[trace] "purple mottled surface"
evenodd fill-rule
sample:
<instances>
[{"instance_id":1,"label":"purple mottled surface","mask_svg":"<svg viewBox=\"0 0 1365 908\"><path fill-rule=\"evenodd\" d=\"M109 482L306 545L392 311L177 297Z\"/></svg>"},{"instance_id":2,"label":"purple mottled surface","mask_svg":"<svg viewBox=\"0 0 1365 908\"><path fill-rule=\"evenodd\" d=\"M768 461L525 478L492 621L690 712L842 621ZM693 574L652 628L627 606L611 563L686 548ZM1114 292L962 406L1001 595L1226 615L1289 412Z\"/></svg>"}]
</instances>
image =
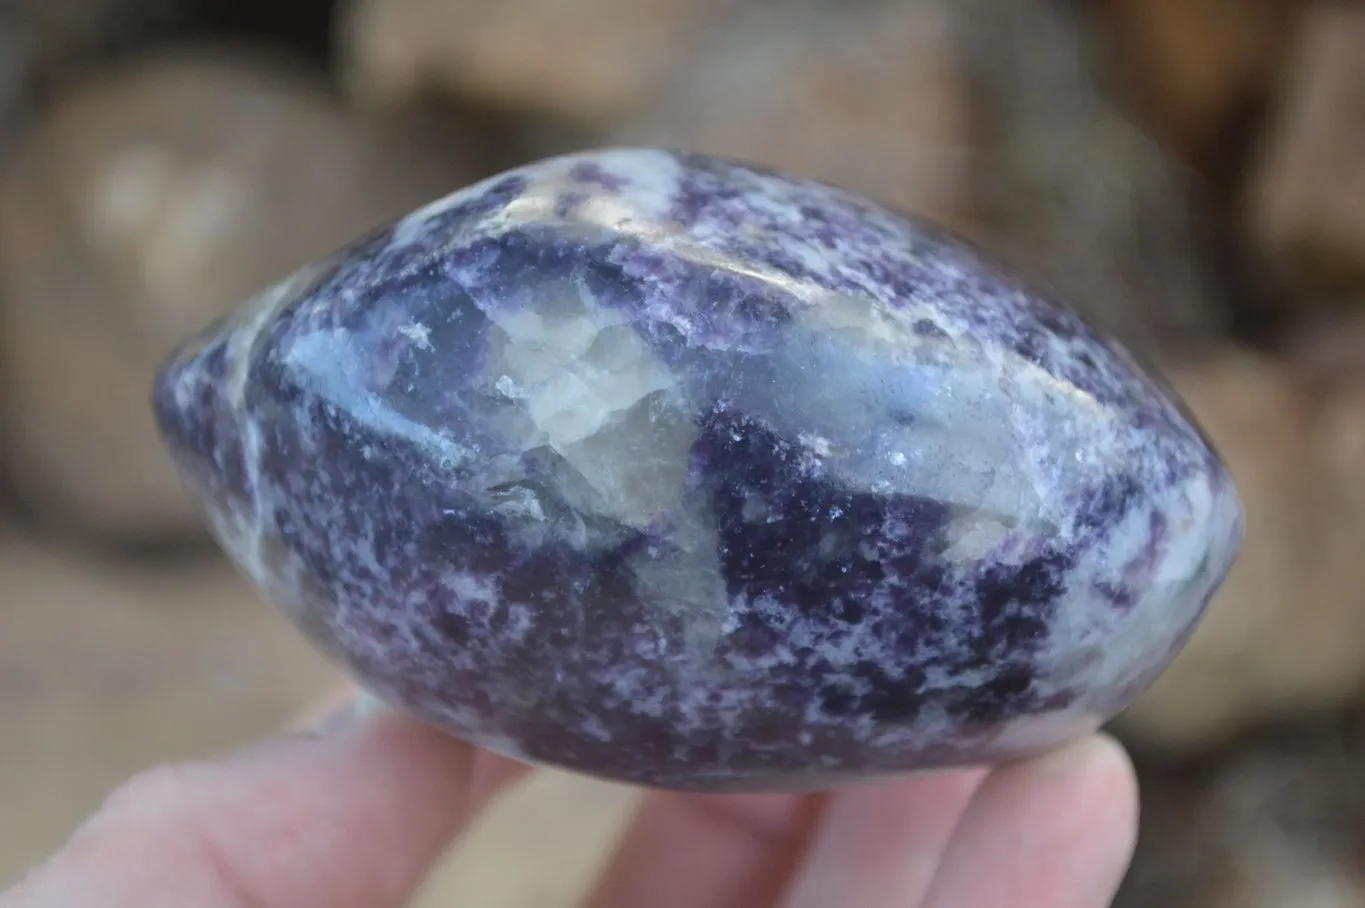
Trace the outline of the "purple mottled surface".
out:
<instances>
[{"instance_id":1,"label":"purple mottled surface","mask_svg":"<svg viewBox=\"0 0 1365 908\"><path fill-rule=\"evenodd\" d=\"M167 439L228 550L295 622L379 697L496 751L603 776L670 787L729 790L807 788L937 766L1000 760L1052 746L1097 727L1150 683L1182 644L1235 556L1243 522L1236 492L1218 457L1172 399L1120 350L947 236L902 215L819 184L711 158L645 150L614 150L550 159L461 190L268 291L182 349L159 377L154 402Z\"/></svg>"}]
</instances>

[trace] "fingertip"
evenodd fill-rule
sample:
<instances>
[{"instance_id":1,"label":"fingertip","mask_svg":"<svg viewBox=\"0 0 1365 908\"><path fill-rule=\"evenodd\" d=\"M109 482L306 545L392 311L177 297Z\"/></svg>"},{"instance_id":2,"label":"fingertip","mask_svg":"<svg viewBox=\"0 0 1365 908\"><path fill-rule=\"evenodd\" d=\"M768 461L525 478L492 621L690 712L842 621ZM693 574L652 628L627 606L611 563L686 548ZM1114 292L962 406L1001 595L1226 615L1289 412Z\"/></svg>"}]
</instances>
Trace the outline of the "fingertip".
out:
<instances>
[{"instance_id":1,"label":"fingertip","mask_svg":"<svg viewBox=\"0 0 1365 908\"><path fill-rule=\"evenodd\" d=\"M1097 734L1041 756L1000 767L987 778L969 806L934 885L928 905L983 906L1006 904L1068 908L1109 904L1122 880L1136 844L1138 799L1136 773L1124 748L1109 735ZM981 874L981 867L993 867L991 874Z\"/></svg>"},{"instance_id":2,"label":"fingertip","mask_svg":"<svg viewBox=\"0 0 1365 908\"><path fill-rule=\"evenodd\" d=\"M1103 817L1103 827L1114 832L1114 850L1126 864L1136 844L1139 807L1139 783L1135 767L1129 754L1120 742L1106 732L1098 732L1050 753L1012 767L1014 771L1034 776L1048 776L1056 778L1072 792L1072 798L1081 810L1088 805Z\"/></svg>"},{"instance_id":3,"label":"fingertip","mask_svg":"<svg viewBox=\"0 0 1365 908\"><path fill-rule=\"evenodd\" d=\"M1098 732L1033 758L1002 766L997 773L1026 773L1051 777L1060 775L1074 777L1078 782L1103 788L1115 795L1126 793L1136 797L1137 779L1135 768L1127 751L1120 742L1105 732Z\"/></svg>"},{"instance_id":4,"label":"fingertip","mask_svg":"<svg viewBox=\"0 0 1365 908\"><path fill-rule=\"evenodd\" d=\"M1131 757L1119 741L1105 732L1098 732L1052 752L1001 770L998 785L1022 791L1052 792L1056 794L1058 815L1069 815L1071 826L1088 839L1085 846L1101 864L1126 868L1136 847L1139 816L1139 781Z\"/></svg>"},{"instance_id":5,"label":"fingertip","mask_svg":"<svg viewBox=\"0 0 1365 908\"><path fill-rule=\"evenodd\" d=\"M1126 776L1135 781L1132 762L1127 751L1119 741L1106 732L1100 731L1082 738L1050 752L1036 757L1033 762L1041 765L1058 767L1064 770L1069 766L1071 772L1078 769L1118 777Z\"/></svg>"},{"instance_id":6,"label":"fingertip","mask_svg":"<svg viewBox=\"0 0 1365 908\"><path fill-rule=\"evenodd\" d=\"M784 908L810 908L839 904L920 904L962 815L987 773L982 769L939 771L886 783L850 787L831 794L812 845L783 902Z\"/></svg>"}]
</instances>

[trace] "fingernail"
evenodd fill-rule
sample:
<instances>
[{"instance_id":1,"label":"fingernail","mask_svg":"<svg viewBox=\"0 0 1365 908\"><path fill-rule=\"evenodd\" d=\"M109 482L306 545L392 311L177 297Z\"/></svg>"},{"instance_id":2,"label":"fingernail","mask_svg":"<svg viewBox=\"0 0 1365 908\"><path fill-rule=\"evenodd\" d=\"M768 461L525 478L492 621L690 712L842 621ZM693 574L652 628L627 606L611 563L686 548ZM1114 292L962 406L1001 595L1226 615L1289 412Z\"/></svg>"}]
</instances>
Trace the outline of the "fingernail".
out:
<instances>
[{"instance_id":1,"label":"fingernail","mask_svg":"<svg viewBox=\"0 0 1365 908\"><path fill-rule=\"evenodd\" d=\"M361 689L357 693L352 704L358 719L389 711L388 705L367 690Z\"/></svg>"},{"instance_id":2,"label":"fingernail","mask_svg":"<svg viewBox=\"0 0 1365 908\"><path fill-rule=\"evenodd\" d=\"M340 707L324 715L322 719L310 725L305 731L308 736L323 737L342 733L367 718L388 710L388 706L368 691L360 690L347 702Z\"/></svg>"},{"instance_id":3,"label":"fingernail","mask_svg":"<svg viewBox=\"0 0 1365 908\"><path fill-rule=\"evenodd\" d=\"M1121 746L1112 738L1103 732L1099 732L1026 762L1036 771L1056 773L1070 773L1097 765L1102 767L1111 760L1127 761L1127 757Z\"/></svg>"}]
</instances>

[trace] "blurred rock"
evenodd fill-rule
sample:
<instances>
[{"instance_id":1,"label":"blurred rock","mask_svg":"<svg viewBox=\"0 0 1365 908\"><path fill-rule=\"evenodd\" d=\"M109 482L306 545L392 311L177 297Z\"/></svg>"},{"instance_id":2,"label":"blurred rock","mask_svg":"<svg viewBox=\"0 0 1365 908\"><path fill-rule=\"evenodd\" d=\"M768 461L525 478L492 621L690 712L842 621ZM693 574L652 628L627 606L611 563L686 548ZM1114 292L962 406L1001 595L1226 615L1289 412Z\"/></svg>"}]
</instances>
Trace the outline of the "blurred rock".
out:
<instances>
[{"instance_id":1,"label":"blurred rock","mask_svg":"<svg viewBox=\"0 0 1365 908\"><path fill-rule=\"evenodd\" d=\"M1139 771L1144 797L1139 844L1114 908L1362 908L1365 904L1365 744L1358 719L1345 726L1292 725L1278 730L1275 737L1249 741L1216 761L1192 771Z\"/></svg>"},{"instance_id":2,"label":"blurred rock","mask_svg":"<svg viewBox=\"0 0 1365 908\"><path fill-rule=\"evenodd\" d=\"M46 69L68 63L93 50L114 47L134 39L139 33L182 19L195 7L203 5L206 0L6 0L0 7L0 29L14 37L26 56L40 68Z\"/></svg>"},{"instance_id":3,"label":"blurred rock","mask_svg":"<svg viewBox=\"0 0 1365 908\"><path fill-rule=\"evenodd\" d=\"M995 248L1059 290L1136 347L1220 335L1230 323L1230 308L1199 261L1189 175L1130 123L1106 90L1085 17L1068 3L955 0L783 0L625 3L621 0L541 0L528 6L480 0L357 0L345 28L352 81L359 96L408 101L431 87L493 107L547 115L572 128L535 151L549 154L583 143L664 145L737 157L810 175L915 211Z\"/></svg>"},{"instance_id":4,"label":"blurred rock","mask_svg":"<svg viewBox=\"0 0 1365 908\"><path fill-rule=\"evenodd\" d=\"M1185 650L1143 698L1116 722L1116 728L1133 742L1169 753L1195 752L1216 747L1241 731L1296 716L1327 713L1360 702L1365 693L1365 665L1358 642L1365 637L1365 439L1365 342L1347 357L1340 339L1349 334L1364 342L1365 329L1337 326L1282 359L1227 352L1196 364L1171 367L1166 372L1226 458L1241 491L1247 512L1246 538L1239 560ZM1327 339L1341 349L1322 349Z\"/></svg>"},{"instance_id":5,"label":"blurred rock","mask_svg":"<svg viewBox=\"0 0 1365 908\"><path fill-rule=\"evenodd\" d=\"M734 0L522 0L513 4L499 0L352 0L340 29L346 80L356 97L378 104L408 101L432 91L476 99L489 106L578 121L603 122L643 109L686 62L700 34L713 22L719 9Z\"/></svg>"},{"instance_id":6,"label":"blurred rock","mask_svg":"<svg viewBox=\"0 0 1365 908\"><path fill-rule=\"evenodd\" d=\"M1192 174L1136 127L1106 89L1096 44L1076 4L1052 2L999 3L994 0L958 0L953 5L982 126L969 183L982 224L982 236L1020 268L1033 273L1131 346L1154 355L1228 333L1232 307L1205 259L1197 213L1192 201Z\"/></svg>"},{"instance_id":7,"label":"blurred rock","mask_svg":"<svg viewBox=\"0 0 1365 908\"><path fill-rule=\"evenodd\" d=\"M952 17L942 0L882 0L840 5L806 2L755 4L711 37L648 114L626 122L609 134L609 143L681 147L750 160L810 175L912 210L963 231L970 223L972 100L955 42Z\"/></svg>"},{"instance_id":8,"label":"blurred rock","mask_svg":"<svg viewBox=\"0 0 1365 908\"><path fill-rule=\"evenodd\" d=\"M6 880L59 845L112 788L129 775L161 762L199 758L278 732L286 722L339 681L338 672L328 667L276 612L258 600L247 582L219 560L154 565L98 562L36 544L6 527L0 528L0 754L0 797L6 821L0 825L0 880Z\"/></svg>"},{"instance_id":9,"label":"blurred rock","mask_svg":"<svg viewBox=\"0 0 1365 908\"><path fill-rule=\"evenodd\" d=\"M1135 347L1151 348L1224 334L1231 316L1213 277L1201 262L1188 173L1130 123L1105 91L1084 18L1063 4L1035 2L1001 5L991 0L869 0L851 5L805 0L792 3L755 3L734 14L710 36L652 110L607 132L611 143L682 146L744 158L802 172L919 212L983 243L1054 288Z\"/></svg>"},{"instance_id":10,"label":"blurred rock","mask_svg":"<svg viewBox=\"0 0 1365 908\"><path fill-rule=\"evenodd\" d=\"M1206 171L1221 162L1243 119L1261 103L1279 73L1286 48L1292 38L1299 0L1100 0L1107 35L1114 48L1120 82L1143 119L1169 148Z\"/></svg>"},{"instance_id":11,"label":"blurred rock","mask_svg":"<svg viewBox=\"0 0 1365 908\"><path fill-rule=\"evenodd\" d=\"M6 0L0 4L0 154L7 153L26 119L31 115L35 95L57 73L93 53L119 45L138 34L174 18L172 14L193 4L194 0L178 3L167 0Z\"/></svg>"},{"instance_id":12,"label":"blurred rock","mask_svg":"<svg viewBox=\"0 0 1365 908\"><path fill-rule=\"evenodd\" d=\"M1299 294L1365 283L1365 5L1322 2L1311 6L1293 54L1280 105L1268 128L1268 136L1249 182L1248 218L1252 235L1286 282Z\"/></svg>"},{"instance_id":13,"label":"blurred rock","mask_svg":"<svg viewBox=\"0 0 1365 908\"><path fill-rule=\"evenodd\" d=\"M29 137L0 184L0 421L5 469L27 507L43 520L83 534L132 542L178 535L200 524L156 437L147 402L154 367L175 343L247 295L371 227L471 178L448 148L438 166L413 148L386 141L348 115L308 76L282 63L246 54L198 50L156 58L124 70L99 73L64 97Z\"/></svg>"},{"instance_id":14,"label":"blurred rock","mask_svg":"<svg viewBox=\"0 0 1365 908\"><path fill-rule=\"evenodd\" d=\"M343 28L349 80L358 98L390 104L408 102L433 89L489 106L548 117L606 134L582 139L607 144L647 144L680 147L743 158L812 175L958 225L964 221L971 106L943 0L873 0L850 5L817 1L737 3L732 0L540 0L512 5L486 0L357 0Z\"/></svg>"}]
</instances>

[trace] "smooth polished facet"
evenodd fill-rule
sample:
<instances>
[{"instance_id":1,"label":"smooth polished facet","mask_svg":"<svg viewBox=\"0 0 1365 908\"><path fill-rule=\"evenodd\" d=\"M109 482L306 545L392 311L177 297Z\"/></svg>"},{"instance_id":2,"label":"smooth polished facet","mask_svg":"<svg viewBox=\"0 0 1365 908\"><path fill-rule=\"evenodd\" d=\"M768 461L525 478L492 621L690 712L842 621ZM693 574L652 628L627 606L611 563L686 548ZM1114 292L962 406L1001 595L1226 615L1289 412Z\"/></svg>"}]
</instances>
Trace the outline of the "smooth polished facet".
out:
<instances>
[{"instance_id":1,"label":"smooth polished facet","mask_svg":"<svg viewBox=\"0 0 1365 908\"><path fill-rule=\"evenodd\" d=\"M299 626L379 697L465 738L520 758L647 785L714 790L796 789L1031 753L1093 730L1154 680L1186 638L1235 557L1243 522L1236 490L1219 459L1173 398L1117 347L964 244L917 220L824 185L711 157L646 150L610 150L549 159L490 179L433 204L257 297L177 353L158 378L154 403L167 440L227 550Z\"/></svg>"}]
</instances>

